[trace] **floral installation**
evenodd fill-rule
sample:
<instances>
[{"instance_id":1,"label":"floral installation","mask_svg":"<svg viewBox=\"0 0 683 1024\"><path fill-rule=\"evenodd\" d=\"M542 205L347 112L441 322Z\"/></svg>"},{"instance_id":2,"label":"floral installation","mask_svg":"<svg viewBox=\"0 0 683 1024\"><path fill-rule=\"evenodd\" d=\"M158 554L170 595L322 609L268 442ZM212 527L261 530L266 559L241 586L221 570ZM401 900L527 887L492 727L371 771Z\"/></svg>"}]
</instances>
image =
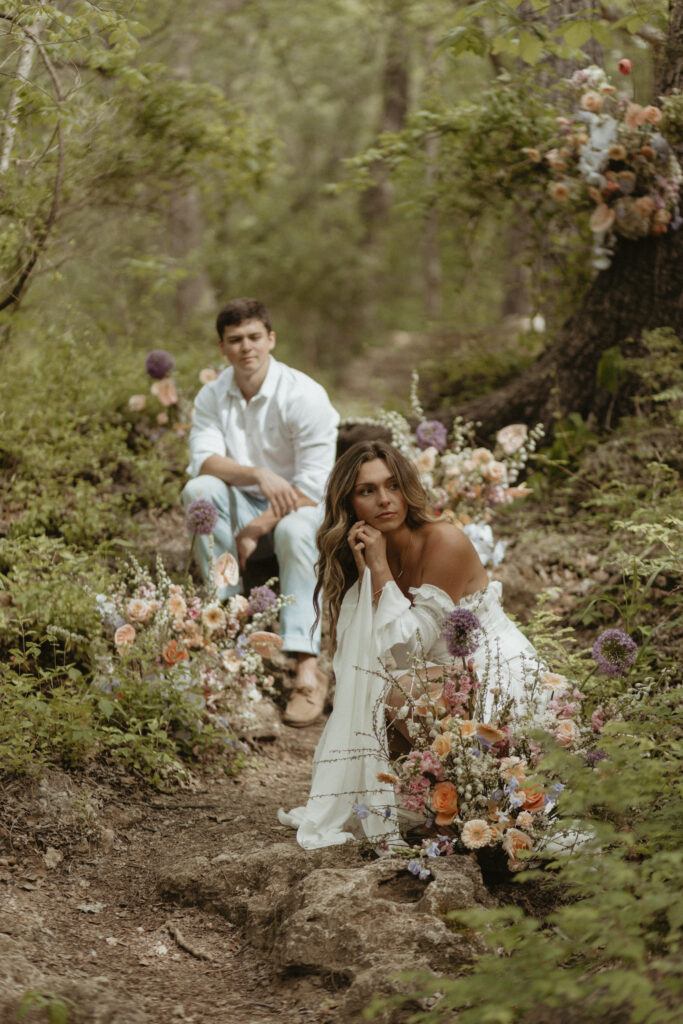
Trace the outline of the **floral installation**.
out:
<instances>
[{"instance_id":1,"label":"floral installation","mask_svg":"<svg viewBox=\"0 0 683 1024\"><path fill-rule=\"evenodd\" d=\"M381 411L376 418L355 421L381 426L390 431L392 444L414 463L427 494L432 512L462 527L476 546L484 564L497 564L503 557L505 545L502 541L494 542L490 525L497 509L531 493L530 488L518 483L519 477L544 434L542 424L530 429L524 424L511 424L498 431L493 449L476 445L473 439L474 425L456 417L450 434L440 421L427 419L419 400L419 374L413 370L411 383L410 402L411 417L417 424L413 431L407 418L395 411Z\"/></svg>"},{"instance_id":2,"label":"floral installation","mask_svg":"<svg viewBox=\"0 0 683 1024\"><path fill-rule=\"evenodd\" d=\"M229 730L230 717L245 712L253 702L261 699L261 691L271 692L274 680L263 661L282 647L281 637L272 629L282 607L292 599L275 594L274 579L245 596L236 594L223 603L218 600L217 587L236 584L240 575L237 563L231 553L224 553L213 563L212 584L202 594L189 583L183 585L173 582L158 558L155 577L132 558L127 580L110 593L96 595L95 602L103 625L103 648L100 655L99 688L115 694L122 674L188 694L191 701L199 701L210 721Z\"/></svg>"},{"instance_id":3,"label":"floral installation","mask_svg":"<svg viewBox=\"0 0 683 1024\"><path fill-rule=\"evenodd\" d=\"M609 268L617 236L633 239L655 236L679 229L683 221L680 209L680 188L683 174L670 144L661 129L666 126L662 107L634 103L627 93L618 91L601 68L593 65L576 71L566 82L575 107L568 115L557 117L558 135L547 143L524 149L525 157L551 177L547 187L550 198L561 204L568 203L590 212L589 225L594 237L592 264L597 271ZM624 77L631 73L631 62L623 58L618 68Z\"/></svg>"},{"instance_id":4,"label":"floral installation","mask_svg":"<svg viewBox=\"0 0 683 1024\"><path fill-rule=\"evenodd\" d=\"M544 788L537 778L546 748L558 745L594 768L606 757L596 745L606 721L619 717L620 704L633 698L632 690L606 707L591 707L583 691L566 677L529 661L523 699L504 698L498 685L487 695L476 673L471 655L487 640L477 617L470 609L457 608L444 618L441 631L453 660L447 665L426 667L424 658L415 658L406 688L384 667L380 674L388 686L402 689L406 701L395 714L410 738L411 751L395 757L386 749L387 770L378 773L378 781L393 787L409 848L393 848L409 857L408 869L424 880L431 876L429 860L445 854L474 852L488 848L502 849L509 870L515 872L525 867L527 857L542 850L549 837L564 784L556 778ZM593 660L603 673L624 675L634 662L638 645L619 630L607 630L598 637L593 649ZM363 804L353 808L359 818L371 813ZM391 839L382 843L391 848Z\"/></svg>"}]
</instances>

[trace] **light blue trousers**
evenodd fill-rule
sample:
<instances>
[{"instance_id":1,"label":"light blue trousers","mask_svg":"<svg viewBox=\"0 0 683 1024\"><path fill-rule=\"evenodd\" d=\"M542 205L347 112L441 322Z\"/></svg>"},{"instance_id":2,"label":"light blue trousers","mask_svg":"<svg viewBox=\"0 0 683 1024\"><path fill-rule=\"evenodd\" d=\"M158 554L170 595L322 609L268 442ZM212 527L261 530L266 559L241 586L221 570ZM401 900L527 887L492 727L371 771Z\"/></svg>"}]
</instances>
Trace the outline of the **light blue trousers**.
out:
<instances>
[{"instance_id":1,"label":"light blue trousers","mask_svg":"<svg viewBox=\"0 0 683 1024\"><path fill-rule=\"evenodd\" d=\"M281 609L280 625L284 651L318 654L320 649L320 622L312 635L311 630L314 620L313 595L315 583L314 565L317 559L315 536L324 514L322 505L304 507L288 514L277 523L274 530L261 541L257 553L264 557L274 552L278 562L281 594L293 596L295 601ZM201 475L190 480L182 491L181 498L184 508L198 498L210 499L218 510L218 520L212 536L196 536L194 548L204 578L209 580L212 561L228 550L236 557L235 534L268 507L267 499L253 496L210 475ZM242 591L242 580L236 586L220 588L219 595L223 599Z\"/></svg>"}]
</instances>

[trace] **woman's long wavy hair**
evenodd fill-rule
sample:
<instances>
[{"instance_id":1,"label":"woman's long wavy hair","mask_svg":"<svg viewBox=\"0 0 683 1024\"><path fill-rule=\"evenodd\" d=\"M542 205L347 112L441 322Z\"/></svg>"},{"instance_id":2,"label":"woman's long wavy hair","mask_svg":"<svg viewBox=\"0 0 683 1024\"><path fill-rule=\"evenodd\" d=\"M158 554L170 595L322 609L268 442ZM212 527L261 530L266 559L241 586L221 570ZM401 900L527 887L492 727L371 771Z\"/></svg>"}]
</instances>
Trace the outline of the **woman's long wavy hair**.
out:
<instances>
[{"instance_id":1,"label":"woman's long wavy hair","mask_svg":"<svg viewBox=\"0 0 683 1024\"><path fill-rule=\"evenodd\" d=\"M336 626L343 597L358 577L356 565L346 536L356 518L352 506L352 495L359 469L363 463L377 459L385 461L395 477L408 507L406 524L411 530L435 519L427 510L427 497L414 466L400 451L380 440L357 442L340 456L331 472L326 491L324 520L317 533L318 561L316 565L317 580L314 592L314 604L316 612L316 626L321 616L320 595L328 615L332 651L336 646Z\"/></svg>"}]
</instances>

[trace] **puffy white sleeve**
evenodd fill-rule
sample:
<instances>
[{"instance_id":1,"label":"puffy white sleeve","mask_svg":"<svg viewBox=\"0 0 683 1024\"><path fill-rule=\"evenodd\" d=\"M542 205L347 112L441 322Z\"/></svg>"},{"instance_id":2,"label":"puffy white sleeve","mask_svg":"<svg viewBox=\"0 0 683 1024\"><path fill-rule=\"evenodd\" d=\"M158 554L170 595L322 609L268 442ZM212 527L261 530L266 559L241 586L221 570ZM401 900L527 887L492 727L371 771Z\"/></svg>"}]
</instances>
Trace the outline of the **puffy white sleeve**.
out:
<instances>
[{"instance_id":1,"label":"puffy white sleeve","mask_svg":"<svg viewBox=\"0 0 683 1024\"><path fill-rule=\"evenodd\" d=\"M408 654L417 654L420 650L420 643L426 655L441 635L441 625L444 617L456 607L449 596L438 588L427 583L412 591L413 603L404 595L394 581L385 584L380 597L375 619L375 627L378 648L381 657L386 657L393 646L402 645Z\"/></svg>"}]
</instances>

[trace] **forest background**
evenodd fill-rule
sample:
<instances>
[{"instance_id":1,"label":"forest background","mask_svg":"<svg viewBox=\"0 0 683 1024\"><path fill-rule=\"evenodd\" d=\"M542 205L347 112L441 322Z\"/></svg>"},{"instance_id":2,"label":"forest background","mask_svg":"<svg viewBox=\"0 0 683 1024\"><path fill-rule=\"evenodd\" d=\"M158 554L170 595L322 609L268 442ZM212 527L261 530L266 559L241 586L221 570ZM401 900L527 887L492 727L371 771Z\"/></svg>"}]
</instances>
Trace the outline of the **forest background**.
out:
<instances>
[{"instance_id":1,"label":"forest background","mask_svg":"<svg viewBox=\"0 0 683 1024\"><path fill-rule=\"evenodd\" d=\"M596 261L588 210L580 202L558 203L549 192L550 176L528 154L556 132L556 117L568 111L564 77L595 62L636 102L664 104L667 136L680 156L683 139L683 5L679 2L544 0L338 0L234 0L64 3L4 2L0 14L0 222L0 464L3 471L0 552L3 676L0 753L6 778L37 774L46 763L78 770L94 758L113 756L158 784L197 757L197 747L174 739L167 711L150 703L131 709L135 727L92 690L91 637L102 629L91 595L114 586L128 553L152 549L158 516L176 508L184 470L190 407L203 368L218 367L213 325L216 308L236 295L257 295L274 313L279 357L324 382L345 419L376 415L380 408L407 411L411 370L420 371L422 405L449 426L457 412L475 419L483 443L509 421L543 422L547 433L526 506L502 512L500 530L540 543L545 530L566 531L568 552L578 531L605 576L555 629L571 628L570 652L601 625L622 626L640 642L638 676L649 697L612 738L614 762L639 766L626 783L599 792L600 817L610 825L622 903L609 886L552 940L513 914L502 928L530 976L526 999L550 999L532 967L544 942L544 965L573 964L582 930L599 949L595 970L618 964L591 1013L631 1000L646 1021L668 1020L678 940L667 894L682 863L671 842L673 775L681 744L668 719L679 676L681 375L683 233L619 242L607 265ZM158 347L173 353L179 401L169 405L148 391L144 356ZM484 962L470 989L454 989L452 1005L464 1005L493 983ZM516 1020L521 1011L497 973L502 1015L489 1020ZM553 995L561 1004L577 975L565 969ZM589 869L579 866L567 881L585 896ZM594 795L574 807L576 814L594 814ZM641 980L620 988L634 965ZM631 73L620 77L619 60L631 61ZM144 391L145 409L129 400Z\"/></svg>"}]
</instances>

